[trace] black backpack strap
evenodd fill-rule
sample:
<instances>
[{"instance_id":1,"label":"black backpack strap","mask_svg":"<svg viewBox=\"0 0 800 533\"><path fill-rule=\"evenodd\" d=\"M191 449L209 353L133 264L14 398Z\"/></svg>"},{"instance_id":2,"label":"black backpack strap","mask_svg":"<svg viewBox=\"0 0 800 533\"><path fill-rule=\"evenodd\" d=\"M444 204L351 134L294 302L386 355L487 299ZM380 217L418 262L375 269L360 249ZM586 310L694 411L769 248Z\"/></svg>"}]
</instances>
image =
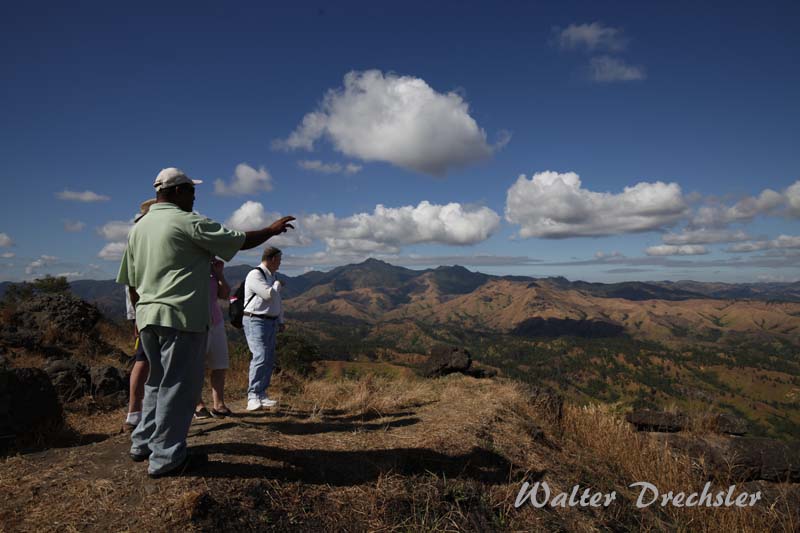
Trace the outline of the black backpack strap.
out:
<instances>
[{"instance_id":1,"label":"black backpack strap","mask_svg":"<svg viewBox=\"0 0 800 533\"><path fill-rule=\"evenodd\" d=\"M255 291L253 291L253 293L249 299L247 301L243 307L243 312L252 300L256 295ZM266 275L263 270L259 267L256 267L256 268L252 270L258 270L262 275L264 277L265 283L267 280ZM246 286L246 277L244 283Z\"/></svg>"}]
</instances>

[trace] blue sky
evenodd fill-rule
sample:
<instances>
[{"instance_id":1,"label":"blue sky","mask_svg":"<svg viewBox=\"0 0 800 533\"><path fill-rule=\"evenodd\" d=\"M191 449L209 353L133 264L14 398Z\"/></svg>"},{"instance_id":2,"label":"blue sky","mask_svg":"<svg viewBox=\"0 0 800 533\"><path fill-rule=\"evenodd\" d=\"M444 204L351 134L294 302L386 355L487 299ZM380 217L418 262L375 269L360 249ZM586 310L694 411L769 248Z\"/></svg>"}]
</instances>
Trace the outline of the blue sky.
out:
<instances>
[{"instance_id":1,"label":"blue sky","mask_svg":"<svg viewBox=\"0 0 800 533\"><path fill-rule=\"evenodd\" d=\"M298 232L278 242L285 248L284 270L291 275L375 257L416 268L453 263L496 274L557 275L593 281L684 279L743 282L800 280L800 71L794 63L800 52L800 6L791 2L699 3L485 2L295 4L290 7L251 2L119 5L115 3L34 3L0 7L0 111L0 178L5 187L0 214L0 281L68 273L70 279L114 277L128 227L141 201L153 196L152 181L161 168L175 166L204 181L195 208L206 216L247 230L283 214L298 216ZM241 253L233 262L254 262L254 256Z\"/></svg>"}]
</instances>

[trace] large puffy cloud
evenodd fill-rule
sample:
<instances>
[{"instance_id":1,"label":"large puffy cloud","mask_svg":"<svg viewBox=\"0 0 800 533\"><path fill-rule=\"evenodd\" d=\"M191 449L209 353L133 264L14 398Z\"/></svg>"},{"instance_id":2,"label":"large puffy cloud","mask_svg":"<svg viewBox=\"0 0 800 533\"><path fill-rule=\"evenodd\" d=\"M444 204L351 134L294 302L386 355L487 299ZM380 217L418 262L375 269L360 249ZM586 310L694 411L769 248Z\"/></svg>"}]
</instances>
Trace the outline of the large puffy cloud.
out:
<instances>
[{"instance_id":1,"label":"large puffy cloud","mask_svg":"<svg viewBox=\"0 0 800 533\"><path fill-rule=\"evenodd\" d=\"M280 213L268 212L260 202L248 201L244 203L226 220L225 225L233 229L244 231L250 231L262 229L281 217ZM270 238L268 243L277 246L306 246L312 243L311 239L296 227L296 230L290 230L281 235ZM294 222L293 225L298 226Z\"/></svg>"},{"instance_id":2,"label":"large puffy cloud","mask_svg":"<svg viewBox=\"0 0 800 533\"><path fill-rule=\"evenodd\" d=\"M598 236L657 230L674 223L683 216L687 208L680 186L676 183L642 182L630 187L626 187L622 193L595 192L583 188L578 174L547 171L534 174L530 180L522 174L508 191L505 212L508 222L520 225L519 237L562 238L584 236Z\"/></svg>"},{"instance_id":3,"label":"large puffy cloud","mask_svg":"<svg viewBox=\"0 0 800 533\"><path fill-rule=\"evenodd\" d=\"M559 28L553 28L557 33L557 41L559 46L563 49L577 49L582 48L589 51L604 50L619 51L626 47L626 41L623 37L621 29L606 26L599 22L594 22L589 24L572 24L563 30Z\"/></svg>"},{"instance_id":4,"label":"large puffy cloud","mask_svg":"<svg viewBox=\"0 0 800 533\"><path fill-rule=\"evenodd\" d=\"M13 245L14 244L13 240L8 234L4 233L0 233L0 247L8 247Z\"/></svg>"},{"instance_id":5,"label":"large puffy cloud","mask_svg":"<svg viewBox=\"0 0 800 533\"><path fill-rule=\"evenodd\" d=\"M736 253L750 252L775 249L800 249L800 236L781 235L775 239L769 240L754 241L736 244L727 249L726 251Z\"/></svg>"},{"instance_id":6,"label":"large puffy cloud","mask_svg":"<svg viewBox=\"0 0 800 533\"><path fill-rule=\"evenodd\" d=\"M262 166L258 170L244 163L240 163L235 168L234 175L229 183L226 184L223 180L219 179L214 181L215 194L230 196L238 196L258 193L272 190L272 178L268 171Z\"/></svg>"},{"instance_id":7,"label":"large puffy cloud","mask_svg":"<svg viewBox=\"0 0 800 533\"><path fill-rule=\"evenodd\" d=\"M93 202L106 201L110 200L110 196L101 195L89 190L80 192L78 191L65 190L56 194L57 197L62 200L84 202L88 203Z\"/></svg>"},{"instance_id":8,"label":"large puffy cloud","mask_svg":"<svg viewBox=\"0 0 800 533\"><path fill-rule=\"evenodd\" d=\"M315 142L326 136L340 153L366 161L384 161L403 168L437 176L445 175L449 170L490 157L496 148L487 144L486 135L469 113L469 106L459 94L452 92L444 94L436 92L422 79L371 70L363 72L352 71L345 75L343 88L327 92L318 110L306 115L293 133L285 140L274 142L275 148L312 150Z\"/></svg>"},{"instance_id":9,"label":"large puffy cloud","mask_svg":"<svg viewBox=\"0 0 800 533\"><path fill-rule=\"evenodd\" d=\"M646 74L643 67L630 65L618 58L605 55L591 58L590 63L590 76L593 81L601 83L608 83L622 81L631 81L642 80L646 78Z\"/></svg>"},{"instance_id":10,"label":"large puffy cloud","mask_svg":"<svg viewBox=\"0 0 800 533\"><path fill-rule=\"evenodd\" d=\"M685 255L704 255L709 253L706 247L701 245L682 245L678 246L674 245L660 245L650 247L645 250L645 253L650 256L662 256Z\"/></svg>"},{"instance_id":11,"label":"large puffy cloud","mask_svg":"<svg viewBox=\"0 0 800 533\"><path fill-rule=\"evenodd\" d=\"M796 217L800 217L800 181L797 181L787 188L784 194L786 200L788 215Z\"/></svg>"},{"instance_id":12,"label":"large puffy cloud","mask_svg":"<svg viewBox=\"0 0 800 533\"><path fill-rule=\"evenodd\" d=\"M458 203L438 205L423 200L416 206L405 206L397 208L389 208L378 204L372 213L360 213L344 218L338 218L332 214L312 215L303 218L303 225L313 235L324 240L329 249L351 253L370 253L374 252L397 253L401 246L424 243L436 243L452 245L471 245L485 240L497 230L500 220L498 214L486 207L467 208Z\"/></svg>"}]
</instances>

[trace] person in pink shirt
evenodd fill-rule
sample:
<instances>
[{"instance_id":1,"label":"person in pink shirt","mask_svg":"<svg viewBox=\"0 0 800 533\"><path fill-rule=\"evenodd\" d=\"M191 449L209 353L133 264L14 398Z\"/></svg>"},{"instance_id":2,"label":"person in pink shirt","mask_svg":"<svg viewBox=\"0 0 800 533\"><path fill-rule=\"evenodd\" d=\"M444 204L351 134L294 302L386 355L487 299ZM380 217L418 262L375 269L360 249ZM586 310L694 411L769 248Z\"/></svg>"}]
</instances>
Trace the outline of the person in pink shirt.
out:
<instances>
[{"instance_id":1,"label":"person in pink shirt","mask_svg":"<svg viewBox=\"0 0 800 533\"><path fill-rule=\"evenodd\" d=\"M225 375L229 364L229 355L223 315L218 299L228 299L230 295L230 287L224 276L224 262L214 257L211 263L209 310L211 319L211 325L209 329L206 353L206 368L210 370L210 381L212 393L213 407L208 411L201 397L195 409L195 419L202 419L210 417L221 418L231 414L230 409L225 405L224 396Z\"/></svg>"}]
</instances>

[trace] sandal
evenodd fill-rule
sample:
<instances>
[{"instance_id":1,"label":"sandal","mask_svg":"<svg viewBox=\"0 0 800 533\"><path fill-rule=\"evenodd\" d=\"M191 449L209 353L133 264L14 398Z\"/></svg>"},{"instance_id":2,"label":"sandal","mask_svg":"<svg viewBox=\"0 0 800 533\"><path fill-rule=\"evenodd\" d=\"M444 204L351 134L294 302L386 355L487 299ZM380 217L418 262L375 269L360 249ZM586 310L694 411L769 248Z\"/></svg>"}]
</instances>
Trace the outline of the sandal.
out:
<instances>
[{"instance_id":1,"label":"sandal","mask_svg":"<svg viewBox=\"0 0 800 533\"><path fill-rule=\"evenodd\" d=\"M194 411L194 418L198 420L207 419L211 417L211 415L209 411L206 407L203 407Z\"/></svg>"},{"instance_id":2,"label":"sandal","mask_svg":"<svg viewBox=\"0 0 800 533\"><path fill-rule=\"evenodd\" d=\"M214 408L210 408L210 415L215 418L224 418L233 414L231 410L227 407L223 407L223 408L218 410Z\"/></svg>"}]
</instances>

